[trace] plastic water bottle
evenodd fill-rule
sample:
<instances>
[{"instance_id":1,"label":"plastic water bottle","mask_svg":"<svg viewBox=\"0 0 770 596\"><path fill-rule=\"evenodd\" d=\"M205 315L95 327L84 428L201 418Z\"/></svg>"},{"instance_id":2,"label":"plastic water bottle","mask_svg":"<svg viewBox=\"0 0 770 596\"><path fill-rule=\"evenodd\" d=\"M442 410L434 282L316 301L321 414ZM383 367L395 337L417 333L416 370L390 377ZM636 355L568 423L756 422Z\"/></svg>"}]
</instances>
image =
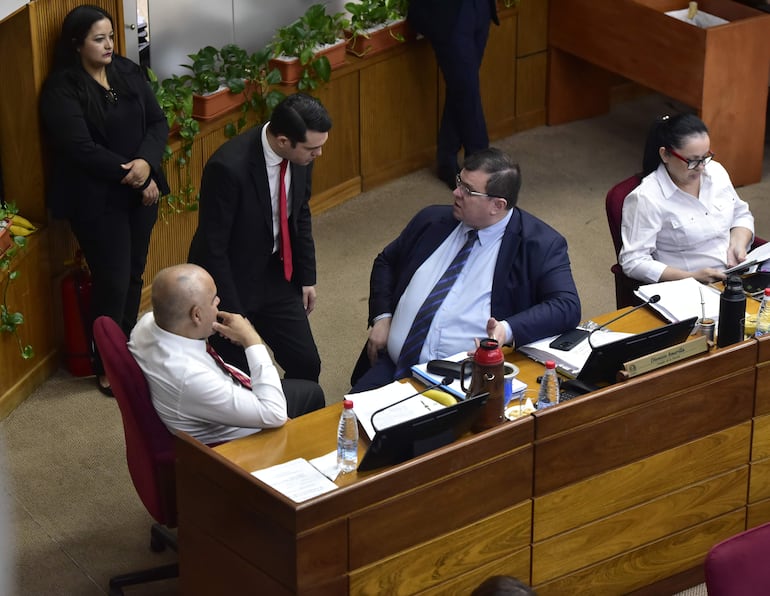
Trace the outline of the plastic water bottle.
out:
<instances>
[{"instance_id":1,"label":"plastic water bottle","mask_svg":"<svg viewBox=\"0 0 770 596\"><path fill-rule=\"evenodd\" d=\"M559 403L559 381L556 372L556 366L555 362L550 360L545 362L545 373L542 378L540 385L537 404L537 409L542 409L553 406Z\"/></svg>"},{"instance_id":2,"label":"plastic water bottle","mask_svg":"<svg viewBox=\"0 0 770 596\"><path fill-rule=\"evenodd\" d=\"M340 419L338 429L337 454L337 463L340 470L343 473L351 472L357 468L358 460L358 428L357 419L353 409L353 401L346 398L343 402L343 410Z\"/></svg>"},{"instance_id":3,"label":"plastic water bottle","mask_svg":"<svg viewBox=\"0 0 770 596\"><path fill-rule=\"evenodd\" d=\"M756 334L755 332L756 338L770 333L770 288L765 288L763 297L759 309L757 317Z\"/></svg>"}]
</instances>

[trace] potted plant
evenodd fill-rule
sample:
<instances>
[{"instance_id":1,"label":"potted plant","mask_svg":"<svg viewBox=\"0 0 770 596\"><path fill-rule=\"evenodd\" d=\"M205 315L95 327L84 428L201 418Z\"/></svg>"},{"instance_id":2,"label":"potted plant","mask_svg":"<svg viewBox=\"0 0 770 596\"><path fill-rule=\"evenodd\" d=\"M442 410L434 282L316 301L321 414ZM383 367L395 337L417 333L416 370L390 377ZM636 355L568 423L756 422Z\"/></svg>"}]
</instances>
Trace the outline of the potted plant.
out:
<instances>
[{"instance_id":1,"label":"potted plant","mask_svg":"<svg viewBox=\"0 0 770 596\"><path fill-rule=\"evenodd\" d=\"M0 240L5 248L0 248L0 275L5 276L2 292L2 302L0 302L0 332L12 334L17 342L22 359L31 359L34 355L34 351L31 345L23 345L17 328L24 323L24 315L20 312L12 312L8 305L7 296L10 283L18 277L19 272L11 269L11 265L18 252L26 246L26 235L36 229L25 220L17 215L18 209L12 204L2 203L0 207ZM20 225L19 233L14 229ZM2 241L3 236L6 240Z\"/></svg>"},{"instance_id":2,"label":"potted plant","mask_svg":"<svg viewBox=\"0 0 770 596\"><path fill-rule=\"evenodd\" d=\"M274 56L270 61L271 65L279 69L283 82L287 84L296 84L301 91L310 91L316 89L320 81L328 82L333 68L340 66L345 63L345 50L344 29L348 26L349 22L344 13L327 14L324 4L316 4L309 7L303 16L292 23L277 30L270 46Z\"/></svg>"},{"instance_id":3,"label":"potted plant","mask_svg":"<svg viewBox=\"0 0 770 596\"><path fill-rule=\"evenodd\" d=\"M359 57L375 55L399 43L403 42L410 33L406 20L406 16L408 8L408 0L360 0L356 2L349 2L345 4L346 10L351 14L350 27L346 32L348 38L347 51Z\"/></svg>"},{"instance_id":4,"label":"potted plant","mask_svg":"<svg viewBox=\"0 0 770 596\"><path fill-rule=\"evenodd\" d=\"M255 123L260 124L268 120L275 106L286 96L275 88L281 81L281 76L278 69L268 66L273 52L269 46L250 55L247 60L245 69L246 75L245 101L241 104L241 114L235 123L229 122L225 127L225 135L229 138L239 133L247 124L249 120L249 114L253 112Z\"/></svg>"},{"instance_id":5,"label":"potted plant","mask_svg":"<svg viewBox=\"0 0 770 596\"><path fill-rule=\"evenodd\" d=\"M151 87L166 117L171 133L177 134L181 140L181 147L177 159L172 163L173 152L168 144L164 149L163 164L168 180L172 179L172 169L174 170L178 191L166 195L160 211L161 217L166 222L168 214L183 211L192 211L197 209L197 195L192 180L192 173L189 167L194 139L200 130L199 123L192 117L193 105L193 91L188 79L174 75L160 82L152 69L147 69Z\"/></svg>"}]
</instances>

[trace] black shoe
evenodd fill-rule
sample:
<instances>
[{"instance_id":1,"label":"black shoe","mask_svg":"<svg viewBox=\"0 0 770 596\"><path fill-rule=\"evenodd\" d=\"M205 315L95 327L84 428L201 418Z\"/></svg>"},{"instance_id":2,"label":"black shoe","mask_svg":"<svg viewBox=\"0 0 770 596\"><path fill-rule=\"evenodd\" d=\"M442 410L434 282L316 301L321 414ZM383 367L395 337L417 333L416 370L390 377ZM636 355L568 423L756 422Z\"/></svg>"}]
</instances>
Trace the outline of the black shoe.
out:
<instances>
[{"instance_id":1,"label":"black shoe","mask_svg":"<svg viewBox=\"0 0 770 596\"><path fill-rule=\"evenodd\" d=\"M108 384L107 386L101 384L98 374L96 377L96 384L99 391L104 395L108 397L113 397L114 399L114 394L111 388Z\"/></svg>"},{"instance_id":2,"label":"black shoe","mask_svg":"<svg viewBox=\"0 0 770 596\"><path fill-rule=\"evenodd\" d=\"M437 177L442 181L448 186L450 190L454 190L456 187L456 177L460 170L456 167L448 166L439 166L437 169Z\"/></svg>"}]
</instances>

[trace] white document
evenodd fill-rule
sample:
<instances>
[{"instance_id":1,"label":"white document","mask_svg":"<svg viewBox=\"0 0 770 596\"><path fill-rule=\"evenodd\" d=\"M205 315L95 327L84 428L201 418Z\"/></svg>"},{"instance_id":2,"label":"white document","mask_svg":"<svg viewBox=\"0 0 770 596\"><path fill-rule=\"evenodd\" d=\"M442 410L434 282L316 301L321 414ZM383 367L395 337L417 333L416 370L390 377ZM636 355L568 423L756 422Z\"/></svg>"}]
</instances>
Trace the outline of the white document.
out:
<instances>
[{"instance_id":1,"label":"white document","mask_svg":"<svg viewBox=\"0 0 770 596\"><path fill-rule=\"evenodd\" d=\"M298 503L331 491L338 487L333 482L303 458L298 458L287 462L252 472L252 475L294 501Z\"/></svg>"},{"instance_id":2,"label":"white document","mask_svg":"<svg viewBox=\"0 0 770 596\"><path fill-rule=\"evenodd\" d=\"M570 350L565 351L552 348L548 345L558 336L551 336L520 347L518 350L537 362L543 363L549 360L553 360L560 372L572 377L577 376L587 360L592 350L587 337ZM603 345L634 335L627 333L599 330L590 335L593 346Z\"/></svg>"},{"instance_id":3,"label":"white document","mask_svg":"<svg viewBox=\"0 0 770 596\"><path fill-rule=\"evenodd\" d=\"M391 384L372 390L348 395L344 397L354 402L354 411L361 426L371 441L375 434L375 427L380 430L445 407L432 399L419 395L412 385L395 381ZM374 414L374 427L371 423ZM406 401L395 404L402 399ZM381 408L387 408L377 413Z\"/></svg>"},{"instance_id":4,"label":"white document","mask_svg":"<svg viewBox=\"0 0 770 596\"><path fill-rule=\"evenodd\" d=\"M694 25L700 28L707 28L728 23L728 21L722 18L700 10L697 11L693 19L688 19L688 9L682 9L665 12L665 14L677 19Z\"/></svg>"},{"instance_id":5,"label":"white document","mask_svg":"<svg viewBox=\"0 0 770 596\"><path fill-rule=\"evenodd\" d=\"M759 246L748 253L745 260L741 263L724 271L725 274L729 274L735 272L742 272L749 269L755 265L759 265L770 259L770 242L768 242Z\"/></svg>"},{"instance_id":6,"label":"white document","mask_svg":"<svg viewBox=\"0 0 770 596\"><path fill-rule=\"evenodd\" d=\"M634 293L644 301L657 294L662 298L656 303L650 305L671 322L676 322L693 317L701 318L705 310L705 317L717 320L719 312L720 293L713 287L705 285L690 277L683 279L640 286ZM701 304L701 295L703 299L703 308Z\"/></svg>"}]
</instances>

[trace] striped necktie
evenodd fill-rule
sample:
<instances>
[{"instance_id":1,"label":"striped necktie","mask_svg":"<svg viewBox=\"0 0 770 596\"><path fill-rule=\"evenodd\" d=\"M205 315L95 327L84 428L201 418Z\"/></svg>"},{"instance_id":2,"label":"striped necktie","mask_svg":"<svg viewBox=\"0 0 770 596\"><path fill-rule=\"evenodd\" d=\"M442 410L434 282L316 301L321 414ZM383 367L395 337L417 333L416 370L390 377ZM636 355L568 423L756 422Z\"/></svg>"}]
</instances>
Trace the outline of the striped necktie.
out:
<instances>
[{"instance_id":1,"label":"striped necktie","mask_svg":"<svg viewBox=\"0 0 770 596\"><path fill-rule=\"evenodd\" d=\"M473 246L478 236L477 230L473 229L467 233L467 240L444 273L428 295L417 313L403 345L396 366L396 379L409 377L411 366L417 363L434 316L458 278L467 260Z\"/></svg>"},{"instance_id":2,"label":"striped necktie","mask_svg":"<svg viewBox=\"0 0 770 596\"><path fill-rule=\"evenodd\" d=\"M230 376L233 380L247 389L251 390L252 387L250 378L238 369L226 363L222 358L207 341L206 344L206 351L214 360L220 368Z\"/></svg>"}]
</instances>

